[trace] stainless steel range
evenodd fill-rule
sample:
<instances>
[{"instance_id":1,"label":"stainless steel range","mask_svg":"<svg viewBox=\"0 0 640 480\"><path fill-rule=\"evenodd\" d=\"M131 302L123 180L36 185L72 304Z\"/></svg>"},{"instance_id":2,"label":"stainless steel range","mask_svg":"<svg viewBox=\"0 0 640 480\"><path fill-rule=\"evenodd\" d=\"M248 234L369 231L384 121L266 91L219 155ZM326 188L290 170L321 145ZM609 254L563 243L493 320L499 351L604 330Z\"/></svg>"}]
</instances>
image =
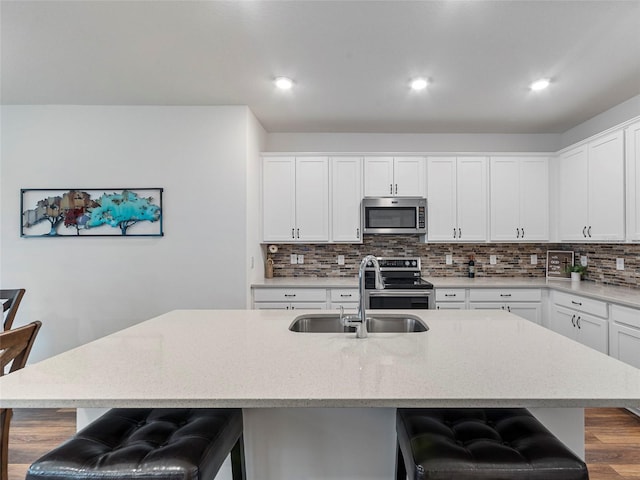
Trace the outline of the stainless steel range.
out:
<instances>
[{"instance_id":1,"label":"stainless steel range","mask_svg":"<svg viewBox=\"0 0 640 480\"><path fill-rule=\"evenodd\" d=\"M365 292L366 308L371 309L426 309L433 308L433 284L421 278L421 262L419 257L395 257L391 258L377 257L385 286L382 290L375 290L375 274L372 265L368 265L365 271Z\"/></svg>"}]
</instances>

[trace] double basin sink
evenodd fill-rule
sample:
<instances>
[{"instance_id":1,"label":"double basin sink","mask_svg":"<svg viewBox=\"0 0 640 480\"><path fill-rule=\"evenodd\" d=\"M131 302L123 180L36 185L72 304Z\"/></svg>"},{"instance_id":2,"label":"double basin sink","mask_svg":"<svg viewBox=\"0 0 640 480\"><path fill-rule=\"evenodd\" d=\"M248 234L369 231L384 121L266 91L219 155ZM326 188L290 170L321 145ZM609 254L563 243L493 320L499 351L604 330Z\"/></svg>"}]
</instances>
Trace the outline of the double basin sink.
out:
<instances>
[{"instance_id":1,"label":"double basin sink","mask_svg":"<svg viewBox=\"0 0 640 480\"><path fill-rule=\"evenodd\" d=\"M422 320L415 316L411 315L385 314L367 315L367 331L370 333L409 333L426 332L429 328ZM339 314L324 313L322 314L307 314L296 317L293 322L289 327L289 331L304 333L356 333L356 326L344 326Z\"/></svg>"}]
</instances>

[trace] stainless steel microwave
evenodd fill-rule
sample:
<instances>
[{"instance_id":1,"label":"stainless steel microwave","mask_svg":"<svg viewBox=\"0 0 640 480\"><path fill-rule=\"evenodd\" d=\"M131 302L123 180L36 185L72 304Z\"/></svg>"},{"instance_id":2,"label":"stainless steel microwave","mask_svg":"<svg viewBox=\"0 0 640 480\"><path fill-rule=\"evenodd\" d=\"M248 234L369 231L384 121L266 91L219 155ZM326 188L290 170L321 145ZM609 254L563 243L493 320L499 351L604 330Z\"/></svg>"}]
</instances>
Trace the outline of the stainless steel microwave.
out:
<instances>
[{"instance_id":1,"label":"stainless steel microwave","mask_svg":"<svg viewBox=\"0 0 640 480\"><path fill-rule=\"evenodd\" d=\"M421 197L377 197L375 198L363 198L362 203L362 210L364 225L363 234L426 234L426 199Z\"/></svg>"}]
</instances>

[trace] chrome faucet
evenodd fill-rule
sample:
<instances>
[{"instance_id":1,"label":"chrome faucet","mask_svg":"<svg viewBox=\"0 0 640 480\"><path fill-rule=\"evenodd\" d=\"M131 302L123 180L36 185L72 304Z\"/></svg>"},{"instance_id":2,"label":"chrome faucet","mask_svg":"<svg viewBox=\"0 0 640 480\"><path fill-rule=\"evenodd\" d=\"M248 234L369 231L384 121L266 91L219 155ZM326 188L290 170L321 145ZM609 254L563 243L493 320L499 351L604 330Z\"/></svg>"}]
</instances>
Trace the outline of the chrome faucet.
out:
<instances>
[{"instance_id":1,"label":"chrome faucet","mask_svg":"<svg viewBox=\"0 0 640 480\"><path fill-rule=\"evenodd\" d=\"M365 269L370 262L375 270L375 289L384 289L384 283L377 258L372 255L367 255L362 260L360 264L358 277L359 287L359 305L357 315L350 315L343 317L341 308L341 317L342 321L345 326L356 326L356 338L366 338L368 335L366 321L365 279Z\"/></svg>"}]
</instances>

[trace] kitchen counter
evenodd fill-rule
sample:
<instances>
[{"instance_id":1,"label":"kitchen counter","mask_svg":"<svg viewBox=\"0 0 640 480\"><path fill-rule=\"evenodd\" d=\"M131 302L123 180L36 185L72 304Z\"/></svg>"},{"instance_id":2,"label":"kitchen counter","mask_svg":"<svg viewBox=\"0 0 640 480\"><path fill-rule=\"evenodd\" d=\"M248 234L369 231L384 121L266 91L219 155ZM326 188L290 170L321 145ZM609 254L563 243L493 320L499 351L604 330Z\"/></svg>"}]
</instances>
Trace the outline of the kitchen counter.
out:
<instances>
[{"instance_id":1,"label":"kitchen counter","mask_svg":"<svg viewBox=\"0 0 640 480\"><path fill-rule=\"evenodd\" d=\"M465 277L425 277L425 279L433 284L435 288L542 288L573 293L608 302L616 303L634 308L640 308L640 289L636 289L624 287L610 286L588 281L574 282L567 280L548 280L544 277L478 277L473 279ZM251 287L270 288L357 288L359 280L355 277L279 277L253 283Z\"/></svg>"},{"instance_id":2,"label":"kitchen counter","mask_svg":"<svg viewBox=\"0 0 640 480\"><path fill-rule=\"evenodd\" d=\"M76 407L80 419L95 418L94 408L127 407L242 407L248 480L286 480L313 478L386 480L394 476L396 407L527 407L566 444L584 459L584 406L640 406L640 370L634 368L505 311L413 311L431 327L426 333L370 334L369 338L357 339L354 334L293 333L287 328L301 311L271 310L181 310L171 312L32 365L0 379L0 407ZM231 479L228 469L217 476L216 480Z\"/></svg>"},{"instance_id":3,"label":"kitchen counter","mask_svg":"<svg viewBox=\"0 0 640 480\"><path fill-rule=\"evenodd\" d=\"M287 328L300 311L216 310L176 310L48 359L0 379L0 407L142 407L153 406L194 407L349 407L518 406L537 407L640 406L640 371L528 321L503 311L411 311L428 323L429 332L405 334L371 334L369 339L356 339L354 334L291 333Z\"/></svg>"}]
</instances>

